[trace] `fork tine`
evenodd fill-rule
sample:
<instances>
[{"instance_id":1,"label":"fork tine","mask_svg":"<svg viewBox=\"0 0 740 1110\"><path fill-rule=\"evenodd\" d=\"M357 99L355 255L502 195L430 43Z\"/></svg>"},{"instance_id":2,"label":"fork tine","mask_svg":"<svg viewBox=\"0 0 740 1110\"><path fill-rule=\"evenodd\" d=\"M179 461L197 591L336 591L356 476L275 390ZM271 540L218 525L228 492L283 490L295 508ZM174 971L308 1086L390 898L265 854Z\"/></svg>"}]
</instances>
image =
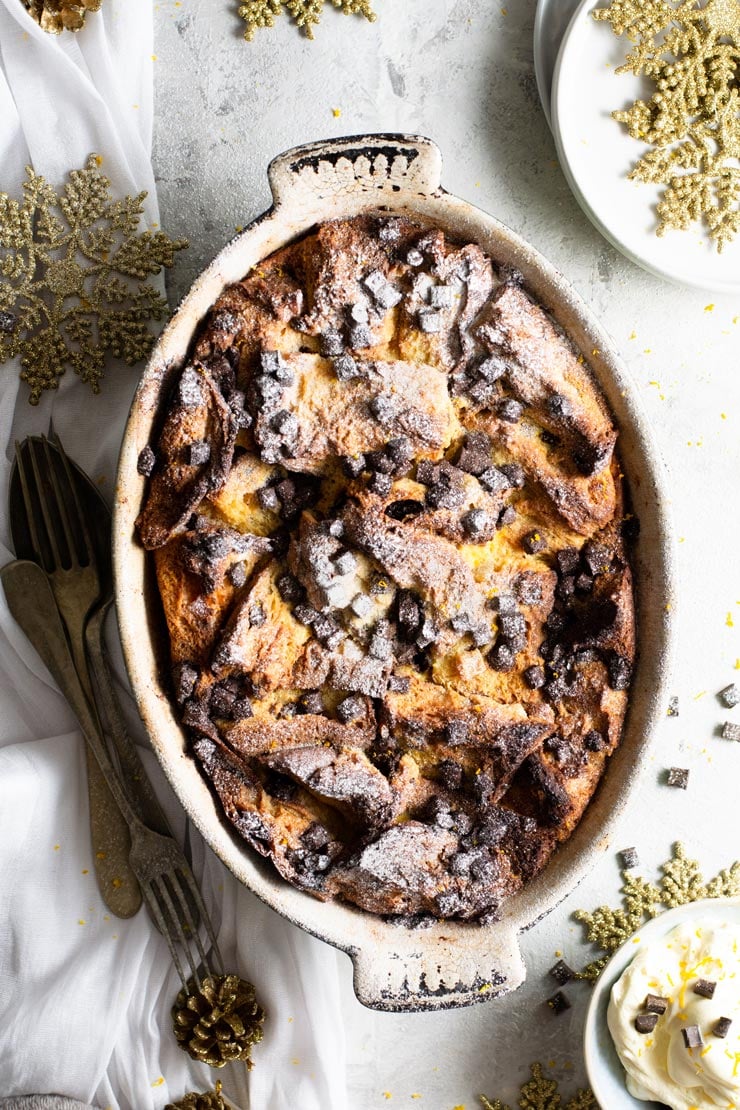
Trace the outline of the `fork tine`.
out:
<instances>
[{"instance_id":1,"label":"fork tine","mask_svg":"<svg viewBox=\"0 0 740 1110\"><path fill-rule=\"evenodd\" d=\"M181 944L185 949L196 986L200 990L202 986L202 981L198 970L198 966L193 956L192 949L186 936L167 884L164 880L155 888L159 893L169 912L173 927Z\"/></svg>"},{"instance_id":2,"label":"fork tine","mask_svg":"<svg viewBox=\"0 0 740 1110\"><path fill-rule=\"evenodd\" d=\"M182 915L178 915L184 933L190 937L197 947L201 965L209 972L208 959L202 943L198 927L195 922L187 896L177 875L177 870L167 874L165 878L168 886L172 888L172 893L176 898L183 911ZM186 921L183 925L183 915Z\"/></svg>"},{"instance_id":3,"label":"fork tine","mask_svg":"<svg viewBox=\"0 0 740 1110\"><path fill-rule=\"evenodd\" d=\"M154 891L152 882L141 883L143 895L161 933L165 939L183 987L187 990L187 978L184 973L177 948L171 935L167 920L162 911Z\"/></svg>"},{"instance_id":4,"label":"fork tine","mask_svg":"<svg viewBox=\"0 0 740 1110\"><path fill-rule=\"evenodd\" d=\"M225 969L211 920L202 898L199 887L189 866L182 862L175 872L186 885L184 902L188 903L187 894L191 897L198 911L201 922L204 926L210 942L212 950L215 954L217 961L216 972L223 974ZM186 908L190 911L189 903Z\"/></svg>"},{"instance_id":5,"label":"fork tine","mask_svg":"<svg viewBox=\"0 0 740 1110\"><path fill-rule=\"evenodd\" d=\"M49 509L46 492L42 485L39 464L36 452L36 440L30 436L28 442L31 461L38 497L38 502L41 509L53 559L57 568L62 568L62 563L59 548Z\"/></svg>"},{"instance_id":6,"label":"fork tine","mask_svg":"<svg viewBox=\"0 0 740 1110\"><path fill-rule=\"evenodd\" d=\"M41 435L41 439L47 468L56 500L57 508L62 525L72 567L79 565L79 560L75 538L72 531L72 527L66 501L63 495L57 472L57 468L53 459L49 442L45 435Z\"/></svg>"},{"instance_id":7,"label":"fork tine","mask_svg":"<svg viewBox=\"0 0 740 1110\"><path fill-rule=\"evenodd\" d=\"M28 472L23 457L22 446L16 439L15 444L16 462L26 516L32 545L37 558L43 562L43 553L36 524L36 519L34 511L34 503L31 495ZM30 454L30 440L28 445Z\"/></svg>"},{"instance_id":8,"label":"fork tine","mask_svg":"<svg viewBox=\"0 0 740 1110\"><path fill-rule=\"evenodd\" d=\"M90 563L95 563L95 550L87 523L86 515L83 511L79 500L77 484L73 475L70 462L57 433L53 432L52 439L62 461L69 489L71 493L75 508L78 528L84 541L85 553Z\"/></svg>"}]
</instances>

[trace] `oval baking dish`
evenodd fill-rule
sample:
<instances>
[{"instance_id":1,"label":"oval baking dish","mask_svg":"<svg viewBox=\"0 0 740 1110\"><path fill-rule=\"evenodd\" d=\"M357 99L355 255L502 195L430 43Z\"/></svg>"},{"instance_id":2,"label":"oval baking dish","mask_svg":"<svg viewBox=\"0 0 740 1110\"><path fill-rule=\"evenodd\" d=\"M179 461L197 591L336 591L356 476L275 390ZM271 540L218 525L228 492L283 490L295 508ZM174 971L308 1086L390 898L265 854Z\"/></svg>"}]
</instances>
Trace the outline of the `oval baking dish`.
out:
<instances>
[{"instance_id":1,"label":"oval baking dish","mask_svg":"<svg viewBox=\"0 0 740 1110\"><path fill-rule=\"evenodd\" d=\"M211 847L235 876L270 906L307 931L347 952L354 963L354 990L363 1004L385 1010L427 1010L468 1005L514 990L526 977L516 935L534 924L562 900L609 847L611 834L645 763L652 733L664 709L675 612L675 577L672 536L663 488L664 474L631 383L607 335L566 281L529 245L500 222L440 188L441 155L429 139L400 135L373 135L316 143L290 151L273 160L268 173L275 204L225 247L194 284L157 342L134 399L121 450L116 492L113 550L121 640L134 694L157 755L184 808ZM447 232L455 239L477 242L499 264L521 272L527 288L583 352L594 352L589 361L620 430L619 451L641 530L634 557L638 626L638 659L623 737L581 822L540 874L505 904L500 921L485 927L443 920L422 931L410 931L340 902L321 903L287 883L233 833L187 747L168 692L166 631L151 566L133 531L146 483L136 470L139 451L151 441L162 401L188 354L197 326L226 286L241 279L255 264L320 222L364 213L398 213Z\"/></svg>"}]
</instances>

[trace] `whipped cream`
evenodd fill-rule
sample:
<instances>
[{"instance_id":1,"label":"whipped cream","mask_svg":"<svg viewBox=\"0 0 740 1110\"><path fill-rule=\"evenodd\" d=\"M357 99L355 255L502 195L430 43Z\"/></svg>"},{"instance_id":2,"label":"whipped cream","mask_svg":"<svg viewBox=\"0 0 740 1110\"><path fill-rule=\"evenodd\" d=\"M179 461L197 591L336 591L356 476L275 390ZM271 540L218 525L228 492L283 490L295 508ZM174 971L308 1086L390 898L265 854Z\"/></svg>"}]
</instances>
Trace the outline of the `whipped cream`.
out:
<instances>
[{"instance_id":1,"label":"whipped cream","mask_svg":"<svg viewBox=\"0 0 740 1110\"><path fill-rule=\"evenodd\" d=\"M719 923L700 920L681 924L659 940L642 947L612 989L606 1020L618 1054L626 1071L628 1090L635 1098L661 1102L675 1110L703 1110L719 1106L726 1110L740 1110L740 926L733 923ZM635 1026L637 1016L645 1013L647 995L663 997L668 1005L650 1033L640 1033ZM694 992L694 986L702 980L716 984L712 998ZM715 1032L720 1018L732 1019L725 1037ZM692 1027L698 1027L703 1045L690 1049L685 1041L696 1040Z\"/></svg>"}]
</instances>

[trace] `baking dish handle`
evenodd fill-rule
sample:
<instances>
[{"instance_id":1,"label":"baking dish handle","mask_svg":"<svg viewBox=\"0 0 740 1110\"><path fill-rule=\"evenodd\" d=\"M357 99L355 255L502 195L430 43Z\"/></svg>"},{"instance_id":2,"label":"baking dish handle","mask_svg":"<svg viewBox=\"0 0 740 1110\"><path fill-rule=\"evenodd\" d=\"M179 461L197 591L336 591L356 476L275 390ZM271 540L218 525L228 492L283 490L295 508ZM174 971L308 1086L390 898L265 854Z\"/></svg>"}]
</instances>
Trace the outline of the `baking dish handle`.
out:
<instances>
[{"instance_id":1,"label":"baking dish handle","mask_svg":"<svg viewBox=\"0 0 740 1110\"><path fill-rule=\"evenodd\" d=\"M368 946L350 952L354 967L354 990L361 1003L373 1009L408 1012L462 1007L488 1000L515 990L524 982L526 971L517 938L517 931L510 923L500 922L487 927L451 923L447 928L442 924L421 932L407 930L400 926L375 934Z\"/></svg>"},{"instance_id":2,"label":"baking dish handle","mask_svg":"<svg viewBox=\"0 0 740 1110\"><path fill-rule=\"evenodd\" d=\"M276 207L284 206L298 209L307 204L312 209L318 200L326 201L342 196L364 194L382 204L384 196L391 196L401 191L412 191L421 197L439 192L441 172L441 152L434 142L425 137L399 134L373 134L317 142L295 148L276 157L268 167L268 178Z\"/></svg>"}]
</instances>

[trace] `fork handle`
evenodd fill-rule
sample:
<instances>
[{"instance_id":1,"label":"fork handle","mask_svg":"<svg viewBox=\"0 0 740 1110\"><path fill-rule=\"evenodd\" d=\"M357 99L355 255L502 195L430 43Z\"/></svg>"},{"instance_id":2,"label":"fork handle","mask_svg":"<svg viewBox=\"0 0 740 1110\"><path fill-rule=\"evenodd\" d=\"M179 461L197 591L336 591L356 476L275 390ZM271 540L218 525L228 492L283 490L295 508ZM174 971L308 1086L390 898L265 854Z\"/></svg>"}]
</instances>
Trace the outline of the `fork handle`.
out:
<instances>
[{"instance_id":1,"label":"fork handle","mask_svg":"<svg viewBox=\"0 0 740 1110\"><path fill-rule=\"evenodd\" d=\"M124 787L134 810L142 822L155 831L168 836L172 833L143 764L136 745L129 735L119 700L115 691L109 665L105 653L104 630L105 619L110 606L108 602L97 609L88 622L85 633L85 641L94 689L106 733L112 741L117 755Z\"/></svg>"},{"instance_id":2,"label":"fork handle","mask_svg":"<svg viewBox=\"0 0 740 1110\"><path fill-rule=\"evenodd\" d=\"M127 824L133 833L144 827L133 809L121 785L77 673L69 645L52 589L45 571L35 563L24 560L15 560L1 569L0 574L11 613L41 658L77 717L83 734L99 765L107 784Z\"/></svg>"}]
</instances>

